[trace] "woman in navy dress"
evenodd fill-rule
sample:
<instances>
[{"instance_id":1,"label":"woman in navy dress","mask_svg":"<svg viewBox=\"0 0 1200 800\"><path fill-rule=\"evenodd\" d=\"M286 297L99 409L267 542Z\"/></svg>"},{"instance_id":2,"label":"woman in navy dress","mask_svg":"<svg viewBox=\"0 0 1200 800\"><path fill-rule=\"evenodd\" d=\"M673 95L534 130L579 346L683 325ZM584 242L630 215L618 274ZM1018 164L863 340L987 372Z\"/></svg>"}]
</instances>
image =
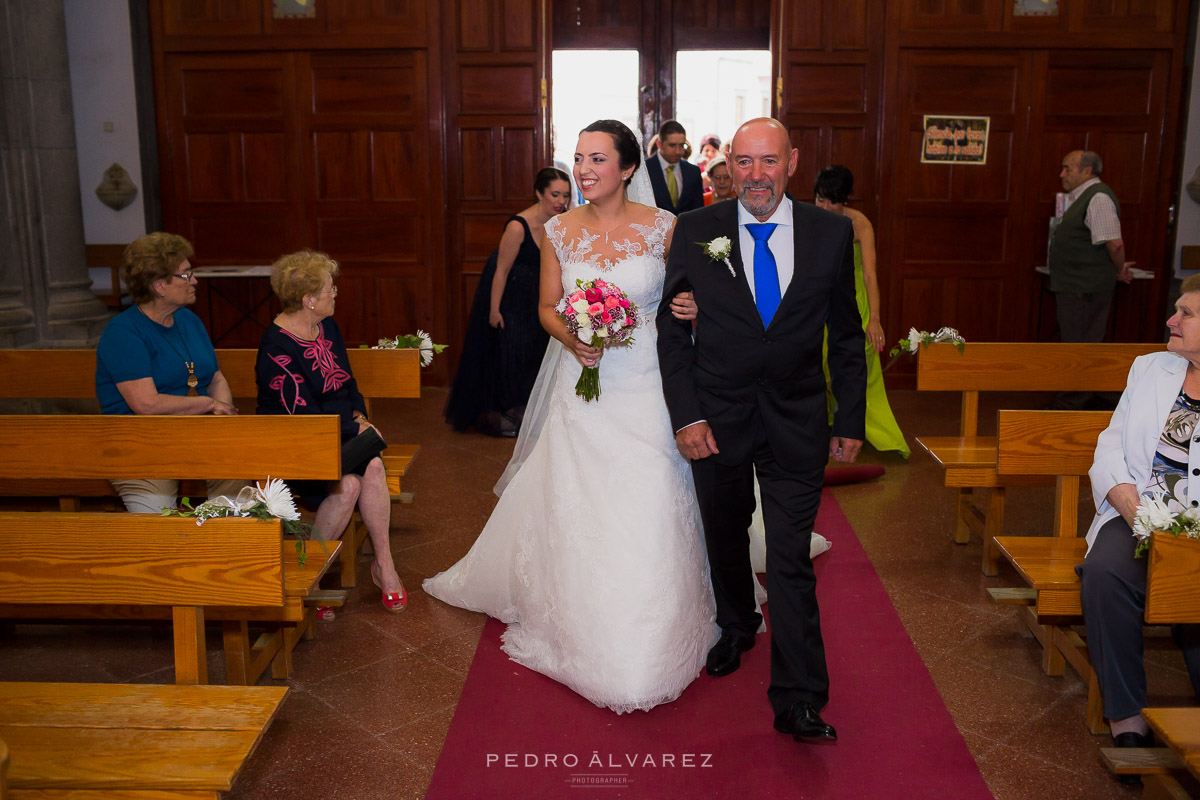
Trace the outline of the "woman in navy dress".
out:
<instances>
[{"instance_id":1,"label":"woman in navy dress","mask_svg":"<svg viewBox=\"0 0 1200 800\"><path fill-rule=\"evenodd\" d=\"M537 318L541 249L546 221L567 209L571 191L567 174L550 166L537 172L534 184L536 203L508 219L498 249L491 254L482 274L473 301L457 371L443 415L458 432L473 427L487 435L511 437L517 433L548 342L548 336Z\"/></svg>"},{"instance_id":2,"label":"woman in navy dress","mask_svg":"<svg viewBox=\"0 0 1200 800\"><path fill-rule=\"evenodd\" d=\"M262 337L256 362L259 414L335 414L340 417L342 442L346 442L373 426L367 419L366 405L351 372L347 352L338 326L333 319L337 290L333 282L339 271L337 263L321 252L303 251L282 257L273 266L270 281L283 309ZM394 567L389 538L391 500L381 459L377 455L347 469L339 482L288 481L289 487L307 503L318 508L313 529L325 541L341 536L357 503L376 554L370 570L374 583L382 589L384 609L395 612L405 609L408 595ZM318 617L324 620L333 619L333 609L319 608Z\"/></svg>"}]
</instances>

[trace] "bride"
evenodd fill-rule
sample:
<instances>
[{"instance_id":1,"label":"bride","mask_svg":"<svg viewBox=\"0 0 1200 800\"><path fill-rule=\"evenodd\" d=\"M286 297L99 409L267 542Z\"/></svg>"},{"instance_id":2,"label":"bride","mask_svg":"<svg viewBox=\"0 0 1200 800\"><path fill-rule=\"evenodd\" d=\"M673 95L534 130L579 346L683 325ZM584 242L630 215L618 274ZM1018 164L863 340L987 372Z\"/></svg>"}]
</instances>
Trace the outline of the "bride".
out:
<instances>
[{"instance_id":1,"label":"bride","mask_svg":"<svg viewBox=\"0 0 1200 800\"><path fill-rule=\"evenodd\" d=\"M661 294L674 219L671 214L626 198L627 186L637 177L631 197L654 202L636 138L624 124L601 119L580 132L573 173L587 204L550 219L542 255L540 319L552 337L512 461L496 489L501 498L471 551L452 568L424 582L425 592L450 604L486 613L508 624L502 648L514 660L564 684L597 705L622 713L673 701L699 673L719 633L690 468L677 450L663 397L656 352L654 318ZM642 310L633 345L596 351L571 334L552 309L580 281L602 278L620 288ZM600 365L601 399L588 403L574 395L581 368Z\"/></svg>"}]
</instances>

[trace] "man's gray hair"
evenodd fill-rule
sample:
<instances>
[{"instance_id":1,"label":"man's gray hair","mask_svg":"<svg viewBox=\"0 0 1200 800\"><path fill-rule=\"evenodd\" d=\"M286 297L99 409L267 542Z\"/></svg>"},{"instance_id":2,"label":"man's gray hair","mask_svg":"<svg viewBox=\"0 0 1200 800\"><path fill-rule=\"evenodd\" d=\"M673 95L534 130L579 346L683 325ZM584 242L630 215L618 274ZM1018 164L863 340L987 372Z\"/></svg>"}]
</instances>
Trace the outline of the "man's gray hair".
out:
<instances>
[{"instance_id":1,"label":"man's gray hair","mask_svg":"<svg viewBox=\"0 0 1200 800\"><path fill-rule=\"evenodd\" d=\"M1088 150L1080 150L1079 165L1080 169L1091 168L1093 176L1098 176L1102 173L1103 165L1101 157L1097 152Z\"/></svg>"}]
</instances>

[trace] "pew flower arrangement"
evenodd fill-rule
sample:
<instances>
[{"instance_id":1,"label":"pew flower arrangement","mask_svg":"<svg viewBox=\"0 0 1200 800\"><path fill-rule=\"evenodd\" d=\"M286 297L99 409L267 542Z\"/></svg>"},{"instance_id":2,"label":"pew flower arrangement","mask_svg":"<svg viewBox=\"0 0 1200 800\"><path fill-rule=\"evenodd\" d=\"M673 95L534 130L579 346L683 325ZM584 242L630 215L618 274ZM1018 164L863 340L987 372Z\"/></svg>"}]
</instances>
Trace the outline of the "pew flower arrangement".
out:
<instances>
[{"instance_id":1,"label":"pew flower arrangement","mask_svg":"<svg viewBox=\"0 0 1200 800\"><path fill-rule=\"evenodd\" d=\"M1135 555L1139 557L1143 556L1149 551L1151 534L1156 531L1193 539L1200 539L1200 508L1189 507L1180 512L1172 512L1167 505L1167 495L1160 494L1143 497L1136 511L1133 528L1133 536L1139 540Z\"/></svg>"},{"instance_id":2,"label":"pew flower arrangement","mask_svg":"<svg viewBox=\"0 0 1200 800\"><path fill-rule=\"evenodd\" d=\"M421 366L425 367L432 363L434 355L442 353L448 345L433 343L429 334L419 329L416 334L408 335L399 335L390 339L380 339L377 344L369 349L415 349L419 350ZM361 347L366 348L366 344Z\"/></svg>"},{"instance_id":3,"label":"pew flower arrangement","mask_svg":"<svg viewBox=\"0 0 1200 800\"><path fill-rule=\"evenodd\" d=\"M284 532L297 537L296 550L300 554L299 565L303 568L306 557L306 540L311 536L312 525L302 522L293 497L285 482L280 479L272 479L268 476L265 486L256 483L254 487L244 486L234 500L224 495L211 498L193 508L189 497L182 497L180 501L181 509L163 508L161 516L176 516L196 519L197 526L214 517L238 517L262 519L281 519Z\"/></svg>"},{"instance_id":4,"label":"pew flower arrangement","mask_svg":"<svg viewBox=\"0 0 1200 800\"><path fill-rule=\"evenodd\" d=\"M888 369L897 361L901 354L906 352L911 355L915 356L922 345L927 346L933 343L944 342L953 344L961 354L965 348L965 340L956 329L945 326L932 333L910 328L907 338L901 338L889 352L889 361L884 370Z\"/></svg>"}]
</instances>

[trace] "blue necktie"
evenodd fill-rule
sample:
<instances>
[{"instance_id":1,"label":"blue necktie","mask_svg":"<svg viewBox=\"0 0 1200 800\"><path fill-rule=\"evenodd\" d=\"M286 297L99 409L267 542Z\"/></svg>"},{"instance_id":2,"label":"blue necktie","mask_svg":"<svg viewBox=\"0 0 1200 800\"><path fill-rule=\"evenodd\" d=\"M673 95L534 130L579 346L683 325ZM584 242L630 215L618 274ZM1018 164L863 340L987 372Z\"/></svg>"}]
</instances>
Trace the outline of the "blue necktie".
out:
<instances>
[{"instance_id":1,"label":"blue necktie","mask_svg":"<svg viewBox=\"0 0 1200 800\"><path fill-rule=\"evenodd\" d=\"M745 226L755 241L753 261L756 303L765 328L769 325L781 301L781 295L775 257L769 248L768 240L777 226L775 223L750 223Z\"/></svg>"}]
</instances>

